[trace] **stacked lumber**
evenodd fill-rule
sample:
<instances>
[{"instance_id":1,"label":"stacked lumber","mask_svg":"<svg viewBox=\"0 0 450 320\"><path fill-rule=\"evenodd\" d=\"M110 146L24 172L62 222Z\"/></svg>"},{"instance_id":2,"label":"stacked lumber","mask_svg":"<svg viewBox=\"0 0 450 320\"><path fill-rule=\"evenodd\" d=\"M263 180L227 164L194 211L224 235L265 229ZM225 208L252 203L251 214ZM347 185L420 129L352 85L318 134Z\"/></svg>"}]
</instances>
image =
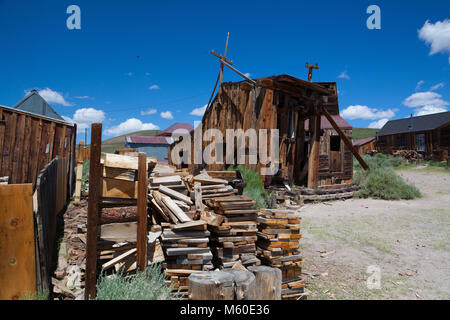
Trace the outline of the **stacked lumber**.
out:
<instances>
[{"instance_id":1,"label":"stacked lumber","mask_svg":"<svg viewBox=\"0 0 450 320\"><path fill-rule=\"evenodd\" d=\"M211 247L214 257L214 266L220 268L230 268L238 262L245 266L259 265L260 261L256 256L257 225L256 221L258 210L254 209L255 202L249 196L229 196L211 199L206 201L207 205L214 210L216 224L209 223L208 229L211 231Z\"/></svg>"},{"instance_id":2,"label":"stacked lumber","mask_svg":"<svg viewBox=\"0 0 450 320\"><path fill-rule=\"evenodd\" d=\"M300 216L298 211L291 210L269 209L261 209L257 219L258 223L258 234L257 248L258 256L263 264L280 269L282 273L282 299L297 299L301 298L305 295L304 288L305 284L301 277L301 266L303 262L300 250Z\"/></svg>"},{"instance_id":3,"label":"stacked lumber","mask_svg":"<svg viewBox=\"0 0 450 320\"><path fill-rule=\"evenodd\" d=\"M194 272L205 271L213 269L212 260L212 254L208 245L210 232L208 231L206 222L200 220L176 224L162 223L163 231L161 237L162 245L165 257L165 261L163 264L165 274L168 279L166 283L173 286L173 294L180 298L186 298L188 290L188 276Z\"/></svg>"},{"instance_id":4,"label":"stacked lumber","mask_svg":"<svg viewBox=\"0 0 450 320\"><path fill-rule=\"evenodd\" d=\"M190 183L195 186L196 183L199 183L202 196L202 200L206 200L215 198L219 197L230 196L236 194L238 190L229 185L229 180L236 178L236 171L211 171L207 172L203 172L198 175L194 176Z\"/></svg>"}]
</instances>

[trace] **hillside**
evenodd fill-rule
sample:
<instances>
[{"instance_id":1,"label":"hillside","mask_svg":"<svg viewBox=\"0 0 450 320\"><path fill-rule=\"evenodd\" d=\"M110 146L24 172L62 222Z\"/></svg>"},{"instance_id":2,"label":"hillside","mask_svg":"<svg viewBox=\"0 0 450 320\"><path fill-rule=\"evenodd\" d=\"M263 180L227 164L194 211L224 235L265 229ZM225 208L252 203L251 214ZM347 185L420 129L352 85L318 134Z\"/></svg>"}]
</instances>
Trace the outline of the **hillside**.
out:
<instances>
[{"instance_id":1,"label":"hillside","mask_svg":"<svg viewBox=\"0 0 450 320\"><path fill-rule=\"evenodd\" d=\"M114 153L115 150L119 149L124 148L125 140L125 136L133 135L148 136L152 136L156 135L161 131L159 130L143 130L145 131L140 131L129 133L119 136L102 141L102 152L113 153Z\"/></svg>"},{"instance_id":2,"label":"hillside","mask_svg":"<svg viewBox=\"0 0 450 320\"><path fill-rule=\"evenodd\" d=\"M381 129L377 129L361 128L353 127L352 136L353 141L371 137L375 137L376 133Z\"/></svg>"}]
</instances>

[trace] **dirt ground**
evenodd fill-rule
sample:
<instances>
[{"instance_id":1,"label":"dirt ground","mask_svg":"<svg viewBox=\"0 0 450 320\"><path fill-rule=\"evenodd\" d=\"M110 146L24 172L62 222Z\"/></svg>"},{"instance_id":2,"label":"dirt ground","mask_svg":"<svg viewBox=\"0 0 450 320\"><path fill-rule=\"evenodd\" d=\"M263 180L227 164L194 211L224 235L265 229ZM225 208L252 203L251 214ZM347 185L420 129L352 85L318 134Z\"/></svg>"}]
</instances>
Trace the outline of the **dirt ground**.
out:
<instances>
[{"instance_id":1,"label":"dirt ground","mask_svg":"<svg viewBox=\"0 0 450 320\"><path fill-rule=\"evenodd\" d=\"M304 272L310 299L450 299L450 171L442 168L432 168L418 167L397 172L421 190L423 197L419 199L406 201L389 201L370 199L353 199L349 200L308 204L302 209ZM368 266L373 270L380 269L380 289L368 289L367 280L370 275L367 271Z\"/></svg>"}]
</instances>

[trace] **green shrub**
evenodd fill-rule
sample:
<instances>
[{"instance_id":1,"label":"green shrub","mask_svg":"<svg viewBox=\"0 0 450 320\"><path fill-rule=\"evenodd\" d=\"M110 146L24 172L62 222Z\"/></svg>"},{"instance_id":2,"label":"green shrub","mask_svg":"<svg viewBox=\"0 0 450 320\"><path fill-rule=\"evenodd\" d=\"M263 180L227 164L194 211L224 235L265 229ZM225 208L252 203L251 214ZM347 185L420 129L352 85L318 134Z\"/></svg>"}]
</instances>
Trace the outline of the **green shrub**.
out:
<instances>
[{"instance_id":1,"label":"green shrub","mask_svg":"<svg viewBox=\"0 0 450 320\"><path fill-rule=\"evenodd\" d=\"M227 170L238 170L241 172L246 183L246 187L244 189L244 194L250 197L256 202L255 207L259 209L266 207L266 203L265 199L268 197L268 193L265 191L263 183L259 174L253 170L247 169L242 165L237 165L239 166L235 167L230 166Z\"/></svg>"},{"instance_id":2,"label":"green shrub","mask_svg":"<svg viewBox=\"0 0 450 320\"><path fill-rule=\"evenodd\" d=\"M103 272L99 278L97 284L97 300L170 300L171 298L170 292L172 291L172 287L165 284L165 277L161 270L161 265L156 263L151 265L143 272L138 272L134 275L126 277L122 272L112 274L108 276Z\"/></svg>"},{"instance_id":3,"label":"green shrub","mask_svg":"<svg viewBox=\"0 0 450 320\"><path fill-rule=\"evenodd\" d=\"M48 300L49 298L49 294L48 290L39 290L33 293L27 292L26 292L22 295L20 299L23 300Z\"/></svg>"},{"instance_id":4,"label":"green shrub","mask_svg":"<svg viewBox=\"0 0 450 320\"><path fill-rule=\"evenodd\" d=\"M388 200L397 200L404 199L408 200L421 197L420 191L414 186L409 185L390 167L383 168L372 168L368 171L360 170L356 172L355 181L361 188L355 196L364 198L369 197Z\"/></svg>"}]
</instances>

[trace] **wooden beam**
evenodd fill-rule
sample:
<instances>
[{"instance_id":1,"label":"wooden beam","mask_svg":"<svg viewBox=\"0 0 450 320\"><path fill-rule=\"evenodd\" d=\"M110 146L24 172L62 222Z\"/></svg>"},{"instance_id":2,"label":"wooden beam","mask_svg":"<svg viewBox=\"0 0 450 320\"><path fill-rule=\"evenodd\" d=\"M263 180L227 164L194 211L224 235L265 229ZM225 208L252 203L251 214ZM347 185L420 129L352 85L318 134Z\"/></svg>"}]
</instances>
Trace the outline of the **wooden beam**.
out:
<instances>
[{"instance_id":1,"label":"wooden beam","mask_svg":"<svg viewBox=\"0 0 450 320\"><path fill-rule=\"evenodd\" d=\"M308 188L315 189L318 187L318 181L319 159L320 141L321 117L318 112L309 120L312 127L309 131L313 133L310 140L311 142L311 146L308 161Z\"/></svg>"},{"instance_id":2,"label":"wooden beam","mask_svg":"<svg viewBox=\"0 0 450 320\"><path fill-rule=\"evenodd\" d=\"M328 112L324 108L322 111L325 116L333 127L335 131L337 131L339 135L346 145L350 150L363 168L366 170L369 170L369 166L366 163L358 153L356 149L354 148L352 143L342 131Z\"/></svg>"},{"instance_id":3,"label":"wooden beam","mask_svg":"<svg viewBox=\"0 0 450 320\"><path fill-rule=\"evenodd\" d=\"M233 65L233 62L229 60L224 57L221 56L213 51L210 51L210 53L220 59L222 59L226 62L231 65Z\"/></svg>"},{"instance_id":4,"label":"wooden beam","mask_svg":"<svg viewBox=\"0 0 450 320\"><path fill-rule=\"evenodd\" d=\"M99 205L101 190L101 163L100 165L101 151L102 125L101 123L94 123L91 127L91 148L90 161L89 184L88 212L87 227L86 261L85 288L85 300L94 299L96 295L97 269L97 248L98 232L99 210Z\"/></svg>"},{"instance_id":5,"label":"wooden beam","mask_svg":"<svg viewBox=\"0 0 450 320\"><path fill-rule=\"evenodd\" d=\"M140 271L144 271L147 266L147 184L147 170L146 153L139 153L138 172L138 191L137 204L138 216L137 239L137 266Z\"/></svg>"}]
</instances>

